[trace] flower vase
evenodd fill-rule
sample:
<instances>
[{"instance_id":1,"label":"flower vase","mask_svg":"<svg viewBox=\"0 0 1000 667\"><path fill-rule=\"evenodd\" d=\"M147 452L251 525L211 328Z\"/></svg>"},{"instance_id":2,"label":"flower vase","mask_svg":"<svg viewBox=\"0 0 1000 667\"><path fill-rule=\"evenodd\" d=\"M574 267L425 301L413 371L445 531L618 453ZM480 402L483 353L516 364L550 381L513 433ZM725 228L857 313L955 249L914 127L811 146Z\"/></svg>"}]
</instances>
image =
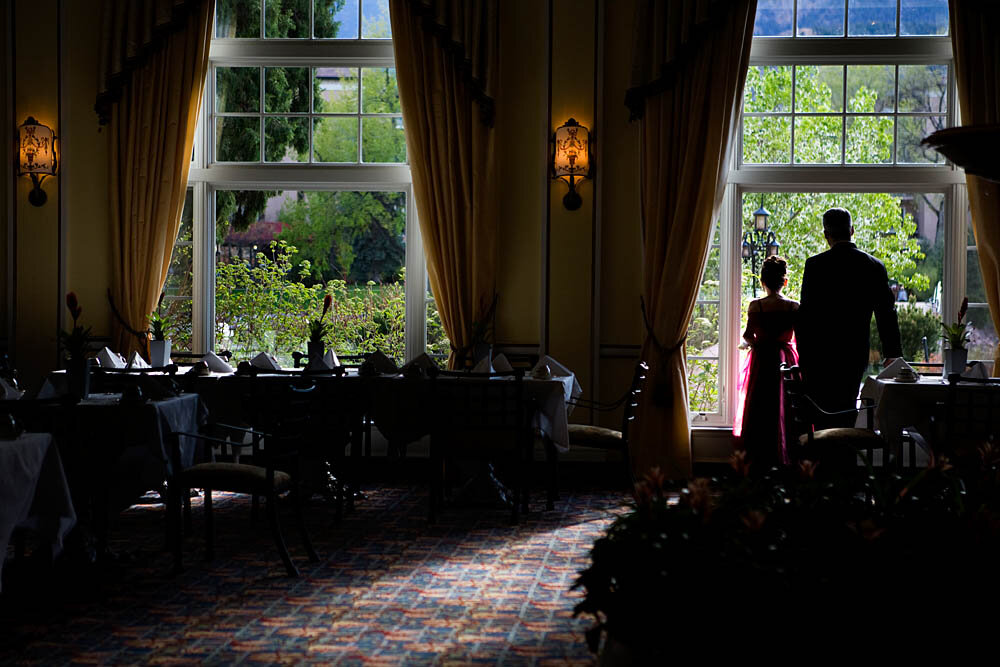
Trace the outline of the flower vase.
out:
<instances>
[{"instance_id":1,"label":"flower vase","mask_svg":"<svg viewBox=\"0 0 1000 667\"><path fill-rule=\"evenodd\" d=\"M149 344L150 367L161 368L170 365L171 340L151 340Z\"/></svg>"},{"instance_id":2,"label":"flower vase","mask_svg":"<svg viewBox=\"0 0 1000 667\"><path fill-rule=\"evenodd\" d=\"M85 398L89 395L90 380L90 372L92 360L87 358L73 358L68 361L67 369L68 387L69 395L77 402Z\"/></svg>"},{"instance_id":3,"label":"flower vase","mask_svg":"<svg viewBox=\"0 0 1000 667\"><path fill-rule=\"evenodd\" d=\"M965 371L968 357L968 350L964 348L950 348L943 350L944 374L945 377L954 373L960 374Z\"/></svg>"},{"instance_id":4,"label":"flower vase","mask_svg":"<svg viewBox=\"0 0 1000 667\"><path fill-rule=\"evenodd\" d=\"M307 343L307 352L308 362L307 367L314 368L318 368L322 366L323 359L325 352L325 346L323 341L314 342L309 340Z\"/></svg>"}]
</instances>

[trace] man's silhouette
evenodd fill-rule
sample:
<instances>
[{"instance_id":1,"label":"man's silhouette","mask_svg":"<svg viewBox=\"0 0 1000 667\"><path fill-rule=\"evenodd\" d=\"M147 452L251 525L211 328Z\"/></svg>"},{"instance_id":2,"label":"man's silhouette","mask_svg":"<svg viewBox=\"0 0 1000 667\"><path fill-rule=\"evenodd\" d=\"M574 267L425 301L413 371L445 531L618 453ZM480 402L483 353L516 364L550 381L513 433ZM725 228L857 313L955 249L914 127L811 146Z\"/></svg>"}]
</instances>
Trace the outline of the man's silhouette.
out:
<instances>
[{"instance_id":1,"label":"man's silhouette","mask_svg":"<svg viewBox=\"0 0 1000 667\"><path fill-rule=\"evenodd\" d=\"M823 215L824 234L830 249L806 260L803 273L798 324L796 334L801 367L811 396L827 412L855 408L861 380L869 362L869 327L874 312L886 365L902 353L894 298L883 263L857 247L851 240L854 233L850 213L842 208L832 208ZM849 415L821 426L852 426L856 416Z\"/></svg>"}]
</instances>

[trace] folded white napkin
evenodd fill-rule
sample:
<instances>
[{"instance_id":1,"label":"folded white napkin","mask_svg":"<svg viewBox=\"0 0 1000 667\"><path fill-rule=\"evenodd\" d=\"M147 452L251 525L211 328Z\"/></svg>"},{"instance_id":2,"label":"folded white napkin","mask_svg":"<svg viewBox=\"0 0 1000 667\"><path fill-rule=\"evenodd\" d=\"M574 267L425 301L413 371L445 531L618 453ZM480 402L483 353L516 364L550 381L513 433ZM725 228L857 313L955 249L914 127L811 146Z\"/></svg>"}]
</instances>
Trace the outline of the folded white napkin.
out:
<instances>
[{"instance_id":1,"label":"folded white napkin","mask_svg":"<svg viewBox=\"0 0 1000 667\"><path fill-rule=\"evenodd\" d=\"M582 394L582 387L572 371L559 362L547 355L543 355L532 370L532 375L534 375L535 369L540 369L547 365L553 377L573 377L573 386L570 392L571 397L576 397Z\"/></svg>"},{"instance_id":2,"label":"folded white napkin","mask_svg":"<svg viewBox=\"0 0 1000 667\"><path fill-rule=\"evenodd\" d=\"M46 379L36 395L36 399L47 399L54 398L61 395L54 383L50 379Z\"/></svg>"},{"instance_id":3,"label":"folded white napkin","mask_svg":"<svg viewBox=\"0 0 1000 667\"><path fill-rule=\"evenodd\" d=\"M989 378L985 364L978 362L971 362L969 368L961 374L961 377L973 379L984 379Z\"/></svg>"},{"instance_id":4,"label":"folded white napkin","mask_svg":"<svg viewBox=\"0 0 1000 667\"><path fill-rule=\"evenodd\" d=\"M494 357L492 363L494 371L499 372L508 372L513 370L511 365L502 352Z\"/></svg>"},{"instance_id":5,"label":"folded white napkin","mask_svg":"<svg viewBox=\"0 0 1000 667\"><path fill-rule=\"evenodd\" d=\"M273 356L265 352L261 352L250 361L251 365L262 370L281 370L281 366Z\"/></svg>"},{"instance_id":6,"label":"folded white napkin","mask_svg":"<svg viewBox=\"0 0 1000 667\"><path fill-rule=\"evenodd\" d=\"M24 392L16 389L4 378L0 378L0 400L18 400L23 396Z\"/></svg>"},{"instance_id":7,"label":"folded white napkin","mask_svg":"<svg viewBox=\"0 0 1000 667\"><path fill-rule=\"evenodd\" d=\"M207 352L201 359L207 364L210 371L218 373L233 373L234 371L232 366L213 352Z\"/></svg>"},{"instance_id":8,"label":"folded white napkin","mask_svg":"<svg viewBox=\"0 0 1000 667\"><path fill-rule=\"evenodd\" d=\"M896 358L893 362L879 373L877 377L879 379L894 379L898 377L902 369L907 368L916 375L916 372L903 358Z\"/></svg>"},{"instance_id":9,"label":"folded white napkin","mask_svg":"<svg viewBox=\"0 0 1000 667\"><path fill-rule=\"evenodd\" d=\"M435 362L426 353L422 353L404 365L401 370L405 371L411 367L417 367L425 370L436 366Z\"/></svg>"},{"instance_id":10,"label":"folded white napkin","mask_svg":"<svg viewBox=\"0 0 1000 667\"><path fill-rule=\"evenodd\" d=\"M494 368L492 364L492 360L490 359L489 355L482 357L482 359L472 368L472 372L477 373L490 373L494 372Z\"/></svg>"},{"instance_id":11,"label":"folded white napkin","mask_svg":"<svg viewBox=\"0 0 1000 667\"><path fill-rule=\"evenodd\" d=\"M306 367L307 370L331 370L336 367L341 365L335 353L332 349L328 349L323 357L317 360L313 359L309 361Z\"/></svg>"},{"instance_id":12,"label":"folded white napkin","mask_svg":"<svg viewBox=\"0 0 1000 667\"><path fill-rule=\"evenodd\" d=\"M113 351L108 347L105 347L98 353L97 358L102 368L123 369L127 366L126 360L119 354Z\"/></svg>"},{"instance_id":13,"label":"folded white napkin","mask_svg":"<svg viewBox=\"0 0 1000 667\"><path fill-rule=\"evenodd\" d=\"M382 374L390 374L397 373L399 369L398 369L393 361L383 353L380 351L376 351L370 356L368 360L371 361L375 369Z\"/></svg>"},{"instance_id":14,"label":"folded white napkin","mask_svg":"<svg viewBox=\"0 0 1000 667\"><path fill-rule=\"evenodd\" d=\"M130 359L127 367L134 369L143 369L150 368L150 366L142 356L136 350L132 355Z\"/></svg>"}]
</instances>

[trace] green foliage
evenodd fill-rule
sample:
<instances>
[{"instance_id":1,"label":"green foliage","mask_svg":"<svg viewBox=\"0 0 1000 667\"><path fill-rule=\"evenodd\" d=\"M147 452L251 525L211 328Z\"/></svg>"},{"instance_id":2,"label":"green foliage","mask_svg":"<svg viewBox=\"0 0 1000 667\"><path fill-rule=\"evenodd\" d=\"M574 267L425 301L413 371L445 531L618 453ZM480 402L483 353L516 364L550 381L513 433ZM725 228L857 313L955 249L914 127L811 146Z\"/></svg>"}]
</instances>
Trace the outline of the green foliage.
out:
<instances>
[{"instance_id":1,"label":"green foliage","mask_svg":"<svg viewBox=\"0 0 1000 667\"><path fill-rule=\"evenodd\" d=\"M910 302L903 304L898 304L896 309L900 333L903 358L907 360L915 360L920 361L924 360L923 339L926 338L932 355L937 355L937 342L940 323L938 317L935 312L928 308L924 308L917 304L915 297L910 296ZM874 317L870 326L870 337L871 347L873 351L882 349L881 342Z\"/></svg>"},{"instance_id":2,"label":"green foliage","mask_svg":"<svg viewBox=\"0 0 1000 667\"><path fill-rule=\"evenodd\" d=\"M282 241L271 243L270 253L258 252L256 267L245 261L218 264L216 274L216 345L232 350L238 362L262 351L270 352L286 365L291 364L291 352L302 350L310 334L310 323L323 320L322 311L325 295L332 297L329 315L323 323L322 341L340 355L367 353L378 350L399 361L405 359L405 274L401 271L395 282L380 285L371 280L361 287L339 279L307 285L302 280L310 271L308 260L292 265L298 249ZM441 326L437 312L434 308L428 315L427 349L430 354L447 352L449 345Z\"/></svg>"},{"instance_id":3,"label":"green foliage","mask_svg":"<svg viewBox=\"0 0 1000 667\"><path fill-rule=\"evenodd\" d=\"M299 199L286 201L280 215L281 221L289 223L277 238L301 249L300 256L292 262L297 267L307 261L309 266L308 280L323 282L338 278L354 282L390 282L395 280L405 260L403 241L406 223L405 194L397 192L307 192Z\"/></svg>"}]
</instances>

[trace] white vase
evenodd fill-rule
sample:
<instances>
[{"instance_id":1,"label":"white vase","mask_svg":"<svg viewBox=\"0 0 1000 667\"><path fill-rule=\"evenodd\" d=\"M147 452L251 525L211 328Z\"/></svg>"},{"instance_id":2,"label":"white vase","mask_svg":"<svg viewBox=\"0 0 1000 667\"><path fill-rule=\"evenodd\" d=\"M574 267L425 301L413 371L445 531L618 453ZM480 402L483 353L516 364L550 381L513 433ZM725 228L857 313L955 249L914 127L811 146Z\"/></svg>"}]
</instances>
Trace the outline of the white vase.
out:
<instances>
[{"instance_id":1,"label":"white vase","mask_svg":"<svg viewBox=\"0 0 1000 667\"><path fill-rule=\"evenodd\" d=\"M150 366L157 368L165 367L170 364L171 340L152 340L149 342L150 358Z\"/></svg>"},{"instance_id":2,"label":"white vase","mask_svg":"<svg viewBox=\"0 0 1000 667\"><path fill-rule=\"evenodd\" d=\"M954 373L960 374L965 371L968 354L968 350L964 348L954 349L950 348L943 350L944 371L943 372L945 377Z\"/></svg>"}]
</instances>

